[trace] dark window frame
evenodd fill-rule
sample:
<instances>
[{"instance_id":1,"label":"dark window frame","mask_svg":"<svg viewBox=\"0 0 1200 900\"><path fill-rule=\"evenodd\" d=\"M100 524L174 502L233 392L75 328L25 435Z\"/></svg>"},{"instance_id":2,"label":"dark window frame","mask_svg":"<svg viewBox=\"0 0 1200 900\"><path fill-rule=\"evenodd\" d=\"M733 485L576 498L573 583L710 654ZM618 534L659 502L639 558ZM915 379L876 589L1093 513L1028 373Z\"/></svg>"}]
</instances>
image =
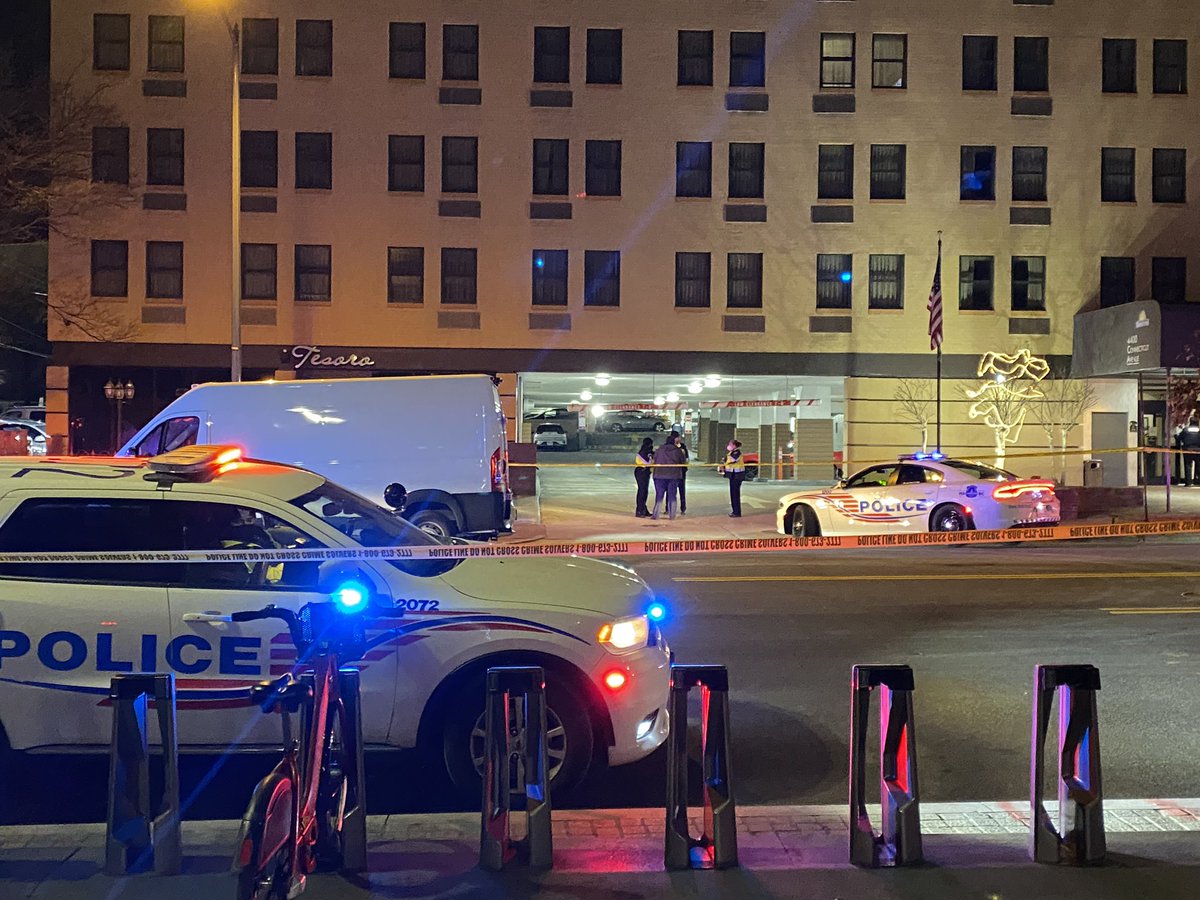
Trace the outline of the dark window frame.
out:
<instances>
[{"instance_id":1,"label":"dark window frame","mask_svg":"<svg viewBox=\"0 0 1200 900\"><path fill-rule=\"evenodd\" d=\"M180 73L184 72L185 56L185 18L181 15L149 15L147 37L147 72ZM171 34L172 28L177 26L178 34Z\"/></svg>"},{"instance_id":2,"label":"dark window frame","mask_svg":"<svg viewBox=\"0 0 1200 900\"><path fill-rule=\"evenodd\" d=\"M241 162L240 166L241 186L245 188L274 189L278 187L278 131L257 131L243 130L241 134Z\"/></svg>"},{"instance_id":3,"label":"dark window frame","mask_svg":"<svg viewBox=\"0 0 1200 900\"><path fill-rule=\"evenodd\" d=\"M1184 95L1188 93L1188 73L1187 68L1188 44L1187 40L1171 39L1155 39L1153 46L1153 94ZM1168 52L1182 50L1181 57L1168 58Z\"/></svg>"},{"instance_id":4,"label":"dark window frame","mask_svg":"<svg viewBox=\"0 0 1200 900\"><path fill-rule=\"evenodd\" d=\"M907 65L908 35L897 33L874 33L872 37L872 88L888 90L900 90L907 89ZM901 47L901 53L900 57L880 55L880 38L885 39L900 39ZM887 83L886 73L898 64L900 68L900 83Z\"/></svg>"},{"instance_id":5,"label":"dark window frame","mask_svg":"<svg viewBox=\"0 0 1200 900\"><path fill-rule=\"evenodd\" d=\"M868 309L904 310L905 270L905 256L901 254L870 254L868 262Z\"/></svg>"},{"instance_id":6,"label":"dark window frame","mask_svg":"<svg viewBox=\"0 0 1200 900\"><path fill-rule=\"evenodd\" d=\"M294 250L294 301L299 302L329 302L332 298L332 245L296 244ZM306 251L324 251L324 253L314 252L311 258L305 260Z\"/></svg>"},{"instance_id":7,"label":"dark window frame","mask_svg":"<svg viewBox=\"0 0 1200 900\"><path fill-rule=\"evenodd\" d=\"M568 84L570 80L570 26L534 26L533 82L540 84Z\"/></svg>"},{"instance_id":8,"label":"dark window frame","mask_svg":"<svg viewBox=\"0 0 1200 900\"><path fill-rule=\"evenodd\" d=\"M1187 257L1152 257L1152 284L1151 297L1160 303L1167 304L1181 304L1187 301Z\"/></svg>"},{"instance_id":9,"label":"dark window frame","mask_svg":"<svg viewBox=\"0 0 1200 900\"><path fill-rule=\"evenodd\" d=\"M728 198L733 199L765 199L765 142L730 142L728 146Z\"/></svg>"},{"instance_id":10,"label":"dark window frame","mask_svg":"<svg viewBox=\"0 0 1200 900\"><path fill-rule=\"evenodd\" d=\"M710 30L682 30L677 31L677 86L712 86L714 82L714 32ZM698 41L699 47L690 46L689 41Z\"/></svg>"},{"instance_id":11,"label":"dark window frame","mask_svg":"<svg viewBox=\"0 0 1200 900\"><path fill-rule=\"evenodd\" d=\"M531 305L535 307L567 307L569 298L569 252L565 249L533 249L531 256Z\"/></svg>"},{"instance_id":12,"label":"dark window frame","mask_svg":"<svg viewBox=\"0 0 1200 900\"><path fill-rule=\"evenodd\" d=\"M442 81L479 82L480 49L478 24L443 24L442 61Z\"/></svg>"},{"instance_id":13,"label":"dark window frame","mask_svg":"<svg viewBox=\"0 0 1200 900\"><path fill-rule=\"evenodd\" d=\"M252 18L248 17L241 20L240 46L241 51L240 66L241 74L248 75L275 76L279 75L279 59L280 43L278 18Z\"/></svg>"},{"instance_id":14,"label":"dark window frame","mask_svg":"<svg viewBox=\"0 0 1200 900\"><path fill-rule=\"evenodd\" d=\"M91 240L91 266L90 295L98 297L128 297L128 241L114 240Z\"/></svg>"},{"instance_id":15,"label":"dark window frame","mask_svg":"<svg viewBox=\"0 0 1200 900\"><path fill-rule=\"evenodd\" d=\"M389 22L389 78L407 80L424 80L427 76L427 31L425 22Z\"/></svg>"},{"instance_id":16,"label":"dark window frame","mask_svg":"<svg viewBox=\"0 0 1200 900\"><path fill-rule=\"evenodd\" d=\"M711 308L711 252L678 251L675 255L675 308L704 309Z\"/></svg>"},{"instance_id":17,"label":"dark window frame","mask_svg":"<svg viewBox=\"0 0 1200 900\"><path fill-rule=\"evenodd\" d=\"M700 142L678 141L676 145L676 197L687 198L712 198L712 142Z\"/></svg>"},{"instance_id":18,"label":"dark window frame","mask_svg":"<svg viewBox=\"0 0 1200 900\"><path fill-rule=\"evenodd\" d=\"M819 84L822 89L854 89L856 82L856 32L821 32L820 37L820 57ZM837 54L827 50L827 39L843 39L848 37L850 41L849 55ZM849 74L848 79L839 74L847 63L849 64Z\"/></svg>"},{"instance_id":19,"label":"dark window frame","mask_svg":"<svg viewBox=\"0 0 1200 900\"><path fill-rule=\"evenodd\" d=\"M1103 38L1102 43L1102 73L1101 88L1103 93L1137 93L1137 40L1129 38Z\"/></svg>"},{"instance_id":20,"label":"dark window frame","mask_svg":"<svg viewBox=\"0 0 1200 900\"><path fill-rule=\"evenodd\" d=\"M1013 146L1012 154L1011 199L1018 202L1046 202L1048 195L1047 187L1048 175L1048 148L1032 146Z\"/></svg>"},{"instance_id":21,"label":"dark window frame","mask_svg":"<svg viewBox=\"0 0 1200 900\"><path fill-rule=\"evenodd\" d=\"M906 200L907 144L873 144L871 147L870 198L874 200ZM897 151L894 155L894 161L887 158L892 150Z\"/></svg>"},{"instance_id":22,"label":"dark window frame","mask_svg":"<svg viewBox=\"0 0 1200 900\"><path fill-rule=\"evenodd\" d=\"M457 194L478 194L478 136L452 136L442 137L442 153L441 192Z\"/></svg>"},{"instance_id":23,"label":"dark window frame","mask_svg":"<svg viewBox=\"0 0 1200 900\"><path fill-rule=\"evenodd\" d=\"M588 307L620 308L620 286L621 254L620 250L584 250L584 277L583 306Z\"/></svg>"},{"instance_id":24,"label":"dark window frame","mask_svg":"<svg viewBox=\"0 0 1200 900\"><path fill-rule=\"evenodd\" d=\"M1101 202L1122 202L1131 203L1136 202L1136 149L1123 147L1103 147L1101 151Z\"/></svg>"},{"instance_id":25,"label":"dark window frame","mask_svg":"<svg viewBox=\"0 0 1200 900\"><path fill-rule=\"evenodd\" d=\"M960 201L995 201L996 165L996 147L984 145L963 145L960 149ZM980 164L984 159L990 159L990 167Z\"/></svg>"},{"instance_id":26,"label":"dark window frame","mask_svg":"<svg viewBox=\"0 0 1200 900\"><path fill-rule=\"evenodd\" d=\"M130 16L126 14L96 13L93 17L93 70L98 71L129 71L131 50L130 31Z\"/></svg>"},{"instance_id":27,"label":"dark window frame","mask_svg":"<svg viewBox=\"0 0 1200 900\"><path fill-rule=\"evenodd\" d=\"M182 241L146 241L145 273L146 287L145 295L147 299L182 300L184 291L184 246Z\"/></svg>"},{"instance_id":28,"label":"dark window frame","mask_svg":"<svg viewBox=\"0 0 1200 900\"><path fill-rule=\"evenodd\" d=\"M599 28L588 28L586 36L586 83L600 85L621 85L623 76L623 29Z\"/></svg>"},{"instance_id":29,"label":"dark window frame","mask_svg":"<svg viewBox=\"0 0 1200 900\"><path fill-rule=\"evenodd\" d=\"M816 260L816 309L852 310L853 288L853 254L819 253ZM851 277L847 280L842 276L848 271Z\"/></svg>"},{"instance_id":30,"label":"dark window frame","mask_svg":"<svg viewBox=\"0 0 1200 900\"><path fill-rule=\"evenodd\" d=\"M1011 260L1011 291L1010 300L1011 310L1021 312L1044 312L1046 308L1046 256L1013 256Z\"/></svg>"},{"instance_id":31,"label":"dark window frame","mask_svg":"<svg viewBox=\"0 0 1200 900\"><path fill-rule=\"evenodd\" d=\"M1154 148L1152 152L1152 199L1154 203L1168 203L1181 204L1187 202L1187 148Z\"/></svg>"},{"instance_id":32,"label":"dark window frame","mask_svg":"<svg viewBox=\"0 0 1200 900\"><path fill-rule=\"evenodd\" d=\"M1013 91L1021 93L1045 93L1049 91L1049 38L1036 36L1015 36L1014 40L1013 73Z\"/></svg>"},{"instance_id":33,"label":"dark window frame","mask_svg":"<svg viewBox=\"0 0 1200 900\"><path fill-rule=\"evenodd\" d=\"M305 77L333 77L333 21L328 19L297 19L295 26L295 75Z\"/></svg>"},{"instance_id":34,"label":"dark window frame","mask_svg":"<svg viewBox=\"0 0 1200 900\"><path fill-rule=\"evenodd\" d=\"M764 261L762 252L728 252L727 257L727 284L726 307L730 309L763 309L763 293Z\"/></svg>"},{"instance_id":35,"label":"dark window frame","mask_svg":"<svg viewBox=\"0 0 1200 900\"><path fill-rule=\"evenodd\" d=\"M240 291L242 300L263 300L276 301L278 297L278 246L272 243L241 243ZM260 252L269 259L269 265L254 258Z\"/></svg>"},{"instance_id":36,"label":"dark window frame","mask_svg":"<svg viewBox=\"0 0 1200 900\"><path fill-rule=\"evenodd\" d=\"M441 252L440 283L441 288L440 303L447 306L478 306L478 248L442 247Z\"/></svg>"},{"instance_id":37,"label":"dark window frame","mask_svg":"<svg viewBox=\"0 0 1200 900\"><path fill-rule=\"evenodd\" d=\"M532 194L536 196L565 196L569 194L570 154L570 139L546 138L534 138L532 148Z\"/></svg>"},{"instance_id":38,"label":"dark window frame","mask_svg":"<svg viewBox=\"0 0 1200 900\"><path fill-rule=\"evenodd\" d=\"M619 197L622 193L622 164L623 145L621 140L588 140L585 144L585 195L589 197Z\"/></svg>"},{"instance_id":39,"label":"dark window frame","mask_svg":"<svg viewBox=\"0 0 1200 900\"><path fill-rule=\"evenodd\" d=\"M964 35L962 49L962 90L967 91L998 91L998 38L993 35Z\"/></svg>"},{"instance_id":40,"label":"dark window frame","mask_svg":"<svg viewBox=\"0 0 1200 900\"><path fill-rule=\"evenodd\" d=\"M766 33L759 31L730 31L729 87L765 87L766 63Z\"/></svg>"},{"instance_id":41,"label":"dark window frame","mask_svg":"<svg viewBox=\"0 0 1200 900\"><path fill-rule=\"evenodd\" d=\"M387 251L387 304L421 305L424 301L424 247L410 247L388 246Z\"/></svg>"},{"instance_id":42,"label":"dark window frame","mask_svg":"<svg viewBox=\"0 0 1200 900\"><path fill-rule=\"evenodd\" d=\"M331 132L295 132L294 185L296 189L331 190L333 177L333 136Z\"/></svg>"},{"instance_id":43,"label":"dark window frame","mask_svg":"<svg viewBox=\"0 0 1200 900\"><path fill-rule=\"evenodd\" d=\"M425 191L425 137L421 135L388 135L388 192L421 193Z\"/></svg>"},{"instance_id":44,"label":"dark window frame","mask_svg":"<svg viewBox=\"0 0 1200 900\"><path fill-rule=\"evenodd\" d=\"M995 296L995 256L979 256L961 255L959 273L959 310L993 311ZM982 275L986 267L986 278Z\"/></svg>"},{"instance_id":45,"label":"dark window frame","mask_svg":"<svg viewBox=\"0 0 1200 900\"><path fill-rule=\"evenodd\" d=\"M157 186L183 186L185 177L185 154L186 146L184 130L172 128L147 128L146 184Z\"/></svg>"},{"instance_id":46,"label":"dark window frame","mask_svg":"<svg viewBox=\"0 0 1200 900\"><path fill-rule=\"evenodd\" d=\"M129 128L124 126L99 126L92 129L92 144L91 179L93 183L130 184L130 145Z\"/></svg>"},{"instance_id":47,"label":"dark window frame","mask_svg":"<svg viewBox=\"0 0 1200 900\"><path fill-rule=\"evenodd\" d=\"M1132 257L1111 257L1101 256L1099 300L1102 308L1133 302L1136 296L1136 259Z\"/></svg>"},{"instance_id":48,"label":"dark window frame","mask_svg":"<svg viewBox=\"0 0 1200 900\"><path fill-rule=\"evenodd\" d=\"M821 200L852 200L854 196L854 144L819 144L818 149L818 164L817 197Z\"/></svg>"}]
</instances>

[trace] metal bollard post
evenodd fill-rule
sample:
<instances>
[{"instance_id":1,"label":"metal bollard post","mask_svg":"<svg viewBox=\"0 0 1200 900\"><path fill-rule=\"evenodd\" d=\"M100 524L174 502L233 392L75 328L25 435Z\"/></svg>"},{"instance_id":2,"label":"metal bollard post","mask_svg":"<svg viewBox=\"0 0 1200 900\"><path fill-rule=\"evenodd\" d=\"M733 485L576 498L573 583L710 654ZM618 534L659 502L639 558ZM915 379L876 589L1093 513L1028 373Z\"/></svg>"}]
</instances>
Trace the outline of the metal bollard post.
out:
<instances>
[{"instance_id":1,"label":"metal bollard post","mask_svg":"<svg viewBox=\"0 0 1200 900\"><path fill-rule=\"evenodd\" d=\"M1096 692L1100 689L1099 670L1092 665L1037 665L1034 670L1031 777L1031 804L1029 850L1032 860L1043 863L1092 864L1104 861L1106 849L1103 814ZM1050 712L1055 693L1059 701L1059 722L1057 748L1058 826L1054 825L1044 805L1044 751L1049 728Z\"/></svg>"},{"instance_id":2,"label":"metal bollard post","mask_svg":"<svg viewBox=\"0 0 1200 900\"><path fill-rule=\"evenodd\" d=\"M498 872L513 858L519 858L532 868L551 868L553 855L546 727L545 678L542 667L494 667L488 669L485 720L485 765L481 830L480 866ZM514 793L523 800L526 823L525 838L512 838L511 821Z\"/></svg>"},{"instance_id":3,"label":"metal bollard post","mask_svg":"<svg viewBox=\"0 0 1200 900\"><path fill-rule=\"evenodd\" d=\"M178 874L181 868L182 855L179 825L179 786L175 680L172 674L117 675L112 678L109 695L113 708L113 726L110 750L109 798L105 845L105 872L111 876L153 871L159 875ZM148 698L153 698L161 737L164 778L162 795L157 804L151 805L149 786L149 747L146 717Z\"/></svg>"},{"instance_id":4,"label":"metal bollard post","mask_svg":"<svg viewBox=\"0 0 1200 900\"><path fill-rule=\"evenodd\" d=\"M342 736L343 764L348 790L343 820L342 839L343 872L362 872L367 870L367 836L364 750L359 668L345 667L339 670L339 692L345 713L344 730Z\"/></svg>"},{"instance_id":5,"label":"metal bollard post","mask_svg":"<svg viewBox=\"0 0 1200 900\"><path fill-rule=\"evenodd\" d=\"M919 814L918 774L912 696L914 681L911 667L904 665L854 665L852 669L851 720L849 781L850 861L856 865L870 867L913 865L923 861L922 837ZM878 687L880 693L880 783L881 829L878 835L874 832L866 807L866 752L871 693Z\"/></svg>"},{"instance_id":6,"label":"metal bollard post","mask_svg":"<svg viewBox=\"0 0 1200 900\"><path fill-rule=\"evenodd\" d=\"M667 772L666 825L664 864L667 869L723 869L738 866L735 801L732 792L727 669L720 665L673 665L671 669ZM703 829L698 839L691 836L688 819L688 694L693 685L701 689L703 808Z\"/></svg>"}]
</instances>

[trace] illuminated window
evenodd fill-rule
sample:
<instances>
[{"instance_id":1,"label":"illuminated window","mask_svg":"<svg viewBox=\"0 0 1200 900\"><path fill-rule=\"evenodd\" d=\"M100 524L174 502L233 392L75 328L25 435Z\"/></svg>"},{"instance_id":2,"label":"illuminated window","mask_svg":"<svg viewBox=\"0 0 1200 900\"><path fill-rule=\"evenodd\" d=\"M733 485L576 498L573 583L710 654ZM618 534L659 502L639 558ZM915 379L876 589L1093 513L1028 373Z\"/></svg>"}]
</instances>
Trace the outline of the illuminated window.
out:
<instances>
[{"instance_id":1,"label":"illuminated window","mask_svg":"<svg viewBox=\"0 0 1200 900\"><path fill-rule=\"evenodd\" d=\"M852 256L848 254L817 254L816 305L817 309L850 309L852 305Z\"/></svg>"},{"instance_id":2,"label":"illuminated window","mask_svg":"<svg viewBox=\"0 0 1200 900\"><path fill-rule=\"evenodd\" d=\"M566 306L568 301L568 251L564 249L555 249L551 250L535 249L532 255L532 295L531 300L533 306Z\"/></svg>"}]
</instances>

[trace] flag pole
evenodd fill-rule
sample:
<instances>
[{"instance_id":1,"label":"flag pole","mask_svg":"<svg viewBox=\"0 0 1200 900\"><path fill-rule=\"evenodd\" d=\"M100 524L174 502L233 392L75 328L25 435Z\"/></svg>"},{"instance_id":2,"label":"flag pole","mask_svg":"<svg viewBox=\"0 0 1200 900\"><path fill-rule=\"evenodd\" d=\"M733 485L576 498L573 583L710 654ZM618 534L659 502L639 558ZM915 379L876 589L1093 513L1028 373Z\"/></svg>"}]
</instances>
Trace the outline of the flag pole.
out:
<instances>
[{"instance_id":1,"label":"flag pole","mask_svg":"<svg viewBox=\"0 0 1200 900\"><path fill-rule=\"evenodd\" d=\"M941 336L940 333L936 348L936 446L937 452L942 453L942 361ZM942 251L942 231L938 230L938 247L937 270L940 282Z\"/></svg>"}]
</instances>

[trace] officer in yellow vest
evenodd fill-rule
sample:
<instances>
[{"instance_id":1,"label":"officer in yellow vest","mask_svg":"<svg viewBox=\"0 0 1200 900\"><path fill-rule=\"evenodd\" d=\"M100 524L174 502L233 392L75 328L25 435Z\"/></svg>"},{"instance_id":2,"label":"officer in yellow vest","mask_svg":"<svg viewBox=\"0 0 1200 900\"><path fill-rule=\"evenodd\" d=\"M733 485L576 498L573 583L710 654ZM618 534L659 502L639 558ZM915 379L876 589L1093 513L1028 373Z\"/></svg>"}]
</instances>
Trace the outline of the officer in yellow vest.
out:
<instances>
[{"instance_id":1,"label":"officer in yellow vest","mask_svg":"<svg viewBox=\"0 0 1200 900\"><path fill-rule=\"evenodd\" d=\"M730 517L735 518L741 517L741 487L745 478L746 468L741 449L741 441L731 440L727 445L727 453L721 469L729 482L729 487L731 510Z\"/></svg>"}]
</instances>

